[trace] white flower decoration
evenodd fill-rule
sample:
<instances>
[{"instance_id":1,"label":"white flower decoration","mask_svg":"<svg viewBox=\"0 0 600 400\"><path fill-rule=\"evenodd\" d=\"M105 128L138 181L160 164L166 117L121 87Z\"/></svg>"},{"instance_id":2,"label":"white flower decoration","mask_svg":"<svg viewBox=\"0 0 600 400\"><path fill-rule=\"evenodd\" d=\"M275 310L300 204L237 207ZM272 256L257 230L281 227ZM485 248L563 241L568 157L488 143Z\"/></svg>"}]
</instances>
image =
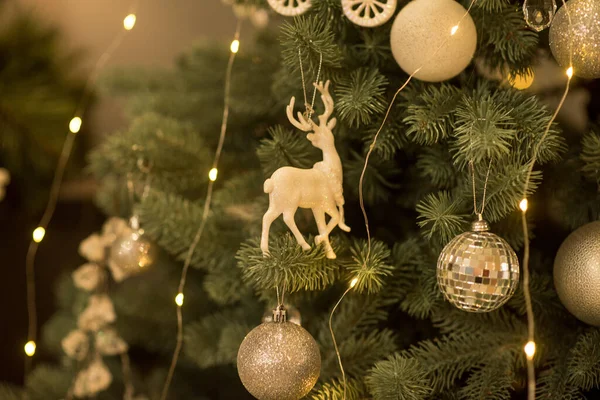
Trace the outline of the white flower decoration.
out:
<instances>
[{"instance_id":1,"label":"white flower decoration","mask_svg":"<svg viewBox=\"0 0 600 400\"><path fill-rule=\"evenodd\" d=\"M102 233L102 239L105 246L109 247L116 239L130 230L129 226L126 220L116 217L112 217L107 220L103 226Z\"/></svg>"},{"instance_id":2,"label":"white flower decoration","mask_svg":"<svg viewBox=\"0 0 600 400\"><path fill-rule=\"evenodd\" d=\"M77 397L87 397L92 396L108 388L112 381L112 375L100 358L97 358L87 366L88 367L80 371L76 377L73 388L73 394Z\"/></svg>"},{"instance_id":3,"label":"white flower decoration","mask_svg":"<svg viewBox=\"0 0 600 400\"><path fill-rule=\"evenodd\" d=\"M98 265L94 263L86 263L80 267L72 273L72 278L76 287L80 288L87 291L91 291L95 289L101 281L103 275L102 268Z\"/></svg>"},{"instance_id":4,"label":"white flower decoration","mask_svg":"<svg viewBox=\"0 0 600 400\"><path fill-rule=\"evenodd\" d=\"M74 330L69 333L61 342L62 347L65 353L70 357L80 361L85 359L89 350L89 337L84 331L80 330Z\"/></svg>"},{"instance_id":5,"label":"white flower decoration","mask_svg":"<svg viewBox=\"0 0 600 400\"><path fill-rule=\"evenodd\" d=\"M88 331L97 331L116 320L116 316L113 304L109 297L106 295L92 295L89 300L88 307L79 315L78 324L79 328Z\"/></svg>"},{"instance_id":6,"label":"white flower decoration","mask_svg":"<svg viewBox=\"0 0 600 400\"><path fill-rule=\"evenodd\" d=\"M96 334L96 340L95 344L96 348L101 354L106 355L116 355L121 354L127 352L128 348L127 343L123 339L119 337L115 329L110 328L100 330Z\"/></svg>"},{"instance_id":7,"label":"white flower decoration","mask_svg":"<svg viewBox=\"0 0 600 400\"><path fill-rule=\"evenodd\" d=\"M92 234L81 242L79 248L79 254L83 257L90 261L96 262L100 262L104 260L105 256L105 244L100 235L96 234Z\"/></svg>"}]
</instances>

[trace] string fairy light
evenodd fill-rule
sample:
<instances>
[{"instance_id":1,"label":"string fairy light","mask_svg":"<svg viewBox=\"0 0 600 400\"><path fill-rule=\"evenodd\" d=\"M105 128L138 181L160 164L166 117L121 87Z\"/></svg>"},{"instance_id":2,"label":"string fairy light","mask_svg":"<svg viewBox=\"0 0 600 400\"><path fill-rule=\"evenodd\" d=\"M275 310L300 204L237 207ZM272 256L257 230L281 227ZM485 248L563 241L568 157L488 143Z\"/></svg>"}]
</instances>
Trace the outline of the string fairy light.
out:
<instances>
[{"instance_id":1,"label":"string fairy light","mask_svg":"<svg viewBox=\"0 0 600 400\"><path fill-rule=\"evenodd\" d=\"M527 386L528 400L535 400L535 389L536 387L534 357L536 349L535 338L535 325L534 314L530 289L530 273L529 269L530 251L530 247L529 232L527 220L527 212L528 208L527 191L533 170L542 144L549 133L551 127L564 104L570 89L571 80L574 74L574 70L572 64L572 37L569 38L569 67L566 71L567 81L564 92L558 106L549 121L541 138L534 148L531 160L529 164L523 190L523 195L519 207L521 211L524 240L523 271L523 289L526 306L527 326L527 331L528 341L524 348L527 362L528 382ZM565 0L563 0L563 6L566 11L569 27L569 31L572 26L571 16Z\"/></svg>"},{"instance_id":2,"label":"string fairy light","mask_svg":"<svg viewBox=\"0 0 600 400\"><path fill-rule=\"evenodd\" d=\"M213 161L212 167L209 173L209 180L200 225L196 233L188 250L182 271L178 289L178 293L175 300L177 307L176 311L177 317L177 331L176 346L174 350L170 367L162 391L161 400L166 400L170 386L183 344L183 321L182 310L186 280L188 271L196 248L199 243L209 215L211 205L214 186L217 176L219 162L223 147L226 134L230 105L230 95L232 70L236 54L239 50L239 40L241 28L241 20L238 19L233 41L230 46L230 53L225 76L224 99L224 106L219 140Z\"/></svg>"},{"instance_id":3,"label":"string fairy light","mask_svg":"<svg viewBox=\"0 0 600 400\"><path fill-rule=\"evenodd\" d=\"M37 316L35 273L35 264L37 252L55 212L67 164L71 154L76 136L82 127L83 121L81 117L86 109L91 95L91 88L99 73L122 42L127 32L133 28L136 17L134 13L140 0L135 0L131 7L132 12L124 19L124 29L117 34L105 51L99 58L90 73L85 83L82 94L73 117L68 124L69 131L65 139L54 174L50 189L49 198L37 228L32 232L32 240L29 245L25 261L26 287L26 292L28 316L27 342L24 348L26 357L23 375L28 376L31 364L31 359L35 353L36 347L38 321Z\"/></svg>"},{"instance_id":4,"label":"string fairy light","mask_svg":"<svg viewBox=\"0 0 600 400\"><path fill-rule=\"evenodd\" d=\"M175 298L175 302L178 307L182 307L184 302L184 294L182 293L178 293Z\"/></svg>"},{"instance_id":5,"label":"string fairy light","mask_svg":"<svg viewBox=\"0 0 600 400\"><path fill-rule=\"evenodd\" d=\"M469 7L459 20L456 25L451 28L450 34L424 62L410 75L394 94L387 109L383 120L375 135L367 153L359 181L359 201L364 220L367 237L367 254L364 259L363 268L366 268L366 264L370 257L372 249L372 240L370 230L368 217L364 203L364 195L363 190L365 173L367 169L370 157L375 148L379 136L388 118L392 108L398 96L405 88L416 74L423 68L436 56L439 51L447 45L449 41L458 31L463 20L468 16L470 11L478 0L471 0ZM343 366L332 325L332 320L334 313L346 295L355 287L358 282L358 278L354 278L350 285L342 295L332 310L329 317L329 329L331 334L343 379L343 396L342 400L346 400L347 383Z\"/></svg>"}]
</instances>

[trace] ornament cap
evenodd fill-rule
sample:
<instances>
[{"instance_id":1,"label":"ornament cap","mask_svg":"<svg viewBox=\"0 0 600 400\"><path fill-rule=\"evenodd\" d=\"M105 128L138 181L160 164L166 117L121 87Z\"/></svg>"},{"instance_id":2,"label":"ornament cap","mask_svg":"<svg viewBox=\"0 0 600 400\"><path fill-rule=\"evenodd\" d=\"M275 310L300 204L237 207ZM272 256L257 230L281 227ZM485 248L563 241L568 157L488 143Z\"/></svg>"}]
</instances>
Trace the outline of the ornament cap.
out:
<instances>
[{"instance_id":1,"label":"ornament cap","mask_svg":"<svg viewBox=\"0 0 600 400\"><path fill-rule=\"evenodd\" d=\"M280 304L274 309L273 310L273 322L279 323L283 323L287 321L287 310L286 310L284 305Z\"/></svg>"},{"instance_id":2,"label":"ornament cap","mask_svg":"<svg viewBox=\"0 0 600 400\"><path fill-rule=\"evenodd\" d=\"M471 231L476 232L486 232L490 230L490 226L489 226L488 222L481 218L479 214L479 218L471 224Z\"/></svg>"}]
</instances>

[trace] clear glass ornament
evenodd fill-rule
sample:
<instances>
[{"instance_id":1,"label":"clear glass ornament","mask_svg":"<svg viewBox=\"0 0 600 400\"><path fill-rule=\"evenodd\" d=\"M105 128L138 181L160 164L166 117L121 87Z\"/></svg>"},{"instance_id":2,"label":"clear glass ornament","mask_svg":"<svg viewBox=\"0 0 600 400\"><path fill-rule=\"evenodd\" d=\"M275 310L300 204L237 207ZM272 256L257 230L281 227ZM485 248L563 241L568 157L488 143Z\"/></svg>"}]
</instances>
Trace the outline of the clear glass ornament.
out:
<instances>
[{"instance_id":1,"label":"clear glass ornament","mask_svg":"<svg viewBox=\"0 0 600 400\"><path fill-rule=\"evenodd\" d=\"M156 257L156 246L146 239L143 229L139 229L139 221L135 215L130 221L131 228L127 229L113 243L110 250L110 254L108 262L109 267L116 281L121 281L127 277L141 273L149 267L154 261Z\"/></svg>"},{"instance_id":2,"label":"clear glass ornament","mask_svg":"<svg viewBox=\"0 0 600 400\"><path fill-rule=\"evenodd\" d=\"M556 0L525 0L523 7L524 16L525 20L529 27L539 32L550 26L553 20L557 7Z\"/></svg>"}]
</instances>

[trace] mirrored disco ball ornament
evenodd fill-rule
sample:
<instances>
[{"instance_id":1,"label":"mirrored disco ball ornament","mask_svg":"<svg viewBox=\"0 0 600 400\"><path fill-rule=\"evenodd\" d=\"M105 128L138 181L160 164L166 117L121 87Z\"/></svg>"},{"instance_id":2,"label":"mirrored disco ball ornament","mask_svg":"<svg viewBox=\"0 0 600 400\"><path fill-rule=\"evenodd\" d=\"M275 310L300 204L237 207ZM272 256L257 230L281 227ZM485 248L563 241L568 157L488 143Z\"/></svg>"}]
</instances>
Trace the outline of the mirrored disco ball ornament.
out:
<instances>
[{"instance_id":1,"label":"mirrored disco ball ornament","mask_svg":"<svg viewBox=\"0 0 600 400\"><path fill-rule=\"evenodd\" d=\"M109 265L111 269L120 271L125 276L129 276L139 274L148 268L154 261L156 257L156 250L154 245L146 239L141 229L125 231L122 235L115 240L110 249Z\"/></svg>"},{"instance_id":2,"label":"mirrored disco ball ornament","mask_svg":"<svg viewBox=\"0 0 600 400\"><path fill-rule=\"evenodd\" d=\"M500 237L490 232L488 223L481 219L472 223L471 230L455 237L444 247L438 259L437 268L437 277L438 285L446 299L461 310L472 312L488 312L498 308L508 301L515 291L519 280L519 265L517 256L508 243Z\"/></svg>"},{"instance_id":3,"label":"mirrored disco ball ornament","mask_svg":"<svg viewBox=\"0 0 600 400\"><path fill-rule=\"evenodd\" d=\"M274 321L261 324L250 332L244 339L239 348L237 359L237 367L239 376L245 388L256 398L260 400L299 400L309 393L317 381L320 374L321 358L318 346L314 339L303 327L285 320L285 313L281 313L278 308L274 313Z\"/></svg>"}]
</instances>

